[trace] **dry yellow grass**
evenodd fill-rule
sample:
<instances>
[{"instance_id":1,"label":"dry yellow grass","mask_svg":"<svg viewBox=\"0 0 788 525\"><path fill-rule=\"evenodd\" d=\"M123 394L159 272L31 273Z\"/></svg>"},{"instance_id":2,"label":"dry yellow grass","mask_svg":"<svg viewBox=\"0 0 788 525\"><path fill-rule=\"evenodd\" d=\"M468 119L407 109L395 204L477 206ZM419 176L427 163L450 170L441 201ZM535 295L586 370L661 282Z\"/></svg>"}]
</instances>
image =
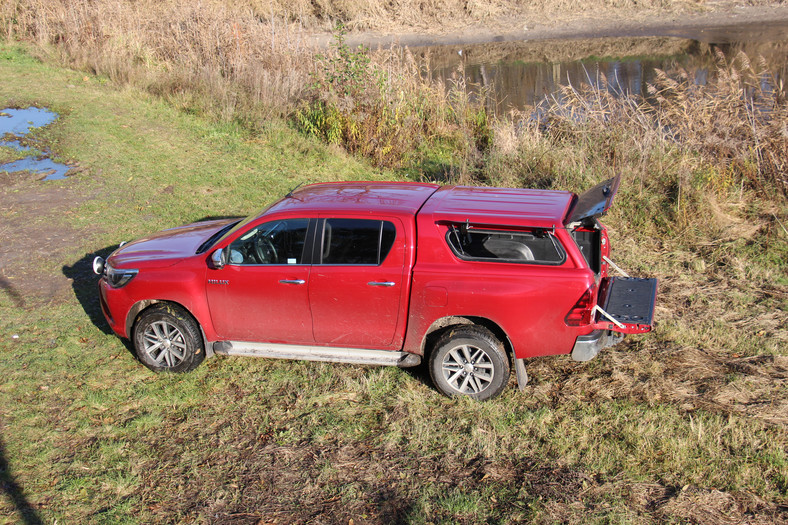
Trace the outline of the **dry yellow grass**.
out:
<instances>
[{"instance_id":1,"label":"dry yellow grass","mask_svg":"<svg viewBox=\"0 0 788 525\"><path fill-rule=\"evenodd\" d=\"M120 83L131 83L172 99L183 107L207 109L224 118L238 118L248 114L250 119L263 119L277 112L282 113L299 95L307 80L313 52L305 43L299 24L282 22L280 18L257 15L250 5L210 1L195 4L174 2L105 0L96 2L22 0L3 4L0 8L0 23L6 36L33 41L41 47L42 52L59 59L61 63L90 70Z\"/></svg>"},{"instance_id":2,"label":"dry yellow grass","mask_svg":"<svg viewBox=\"0 0 788 525\"><path fill-rule=\"evenodd\" d=\"M682 0L562 0L525 2L516 0L399 0L391 2L379 0L204 0L199 3L149 0L130 1L118 0L11 0L0 5L0 34L35 42L57 56L64 64L88 69L117 81L131 82L172 98L185 107L207 108L225 118L247 115L253 120L284 113L301 92L313 64L313 50L306 45L305 34L316 31L332 31L339 22L351 29L387 31L442 31L495 20L497 24L505 24L520 17L540 19L587 13L598 15L611 10L626 13L648 10L671 11L699 5L694 2Z\"/></svg>"},{"instance_id":3,"label":"dry yellow grass","mask_svg":"<svg viewBox=\"0 0 788 525\"><path fill-rule=\"evenodd\" d=\"M606 12L632 12L654 10L665 12L701 7L705 1L680 0L483 0L223 0L205 0L193 5L201 10L230 12L246 18L269 22L273 20L291 22L311 30L331 30L338 21L353 29L368 29L392 31L407 29L438 30L500 18L573 15L588 13L596 15ZM146 0L127 2L120 0L101 0L97 2L83 2L32 0L17 0L8 3L4 12L18 14L22 24L35 10L62 9L70 6L76 12L82 11L86 5L97 8L106 13L112 9L133 11L146 15L157 12L164 14L190 9L185 2Z\"/></svg>"}]
</instances>

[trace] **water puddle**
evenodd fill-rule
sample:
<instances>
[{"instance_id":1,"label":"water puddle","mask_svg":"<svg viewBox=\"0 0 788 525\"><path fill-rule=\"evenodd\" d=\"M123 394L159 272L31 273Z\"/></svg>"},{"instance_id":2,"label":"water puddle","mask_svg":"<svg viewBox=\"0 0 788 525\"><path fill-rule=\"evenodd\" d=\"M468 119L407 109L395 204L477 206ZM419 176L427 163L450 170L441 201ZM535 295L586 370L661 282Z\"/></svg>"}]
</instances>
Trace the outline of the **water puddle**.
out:
<instances>
[{"instance_id":1,"label":"water puddle","mask_svg":"<svg viewBox=\"0 0 788 525\"><path fill-rule=\"evenodd\" d=\"M45 108L30 107L25 109L6 108L0 111L0 136L4 138L0 142L0 147L8 147L20 152L37 151L33 148L22 144L21 140L34 129L49 125L58 118L57 114ZM19 160L0 165L0 172L11 174L23 172L29 172L39 176L44 176L41 180L46 181L63 179L72 167L52 161L49 157L49 152L45 150L42 155L32 155Z\"/></svg>"},{"instance_id":2,"label":"water puddle","mask_svg":"<svg viewBox=\"0 0 788 525\"><path fill-rule=\"evenodd\" d=\"M0 171L5 171L9 173L23 172L26 171L36 174L46 174L42 181L58 180L65 178L66 174L72 167L55 162L48 158L42 158L28 157L17 161L0 165Z\"/></svg>"},{"instance_id":3,"label":"water puddle","mask_svg":"<svg viewBox=\"0 0 788 525\"><path fill-rule=\"evenodd\" d=\"M586 84L618 94L635 94L647 98L649 85L654 83L660 70L675 78L682 71L686 71L697 85L706 84L716 73L716 50L721 51L729 60L740 51L746 53L755 64L763 63L768 73L762 80L764 90L779 85L788 78L788 23L778 22L708 28L691 28L654 30L653 34L628 37L508 42L497 42L467 46L437 46L413 50L418 55L430 56L431 76L451 86L459 69L464 72L470 93L484 88L493 98L499 110L505 111L511 108L521 110L536 106L546 97L556 96L565 87Z\"/></svg>"}]
</instances>

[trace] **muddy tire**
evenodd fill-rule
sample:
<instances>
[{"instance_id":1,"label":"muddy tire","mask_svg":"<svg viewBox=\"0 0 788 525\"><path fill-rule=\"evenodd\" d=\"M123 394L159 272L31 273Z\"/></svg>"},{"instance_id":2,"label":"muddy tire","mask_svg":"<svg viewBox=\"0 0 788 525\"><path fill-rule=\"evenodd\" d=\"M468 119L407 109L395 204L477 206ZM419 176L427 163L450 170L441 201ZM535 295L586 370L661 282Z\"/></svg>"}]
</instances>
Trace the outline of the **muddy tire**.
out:
<instances>
[{"instance_id":1,"label":"muddy tire","mask_svg":"<svg viewBox=\"0 0 788 525\"><path fill-rule=\"evenodd\" d=\"M509 361L502 344L489 330L479 326L461 326L450 329L440 337L431 353L429 361L429 370L433 383L437 389L447 396L465 396L481 401L492 399L500 394L507 385L510 373Z\"/></svg>"},{"instance_id":2,"label":"muddy tire","mask_svg":"<svg viewBox=\"0 0 788 525\"><path fill-rule=\"evenodd\" d=\"M197 367L205 358L205 350L198 324L184 309L176 305L161 303L153 306L140 313L133 327L132 339L138 359L147 367L156 372L188 372Z\"/></svg>"}]
</instances>

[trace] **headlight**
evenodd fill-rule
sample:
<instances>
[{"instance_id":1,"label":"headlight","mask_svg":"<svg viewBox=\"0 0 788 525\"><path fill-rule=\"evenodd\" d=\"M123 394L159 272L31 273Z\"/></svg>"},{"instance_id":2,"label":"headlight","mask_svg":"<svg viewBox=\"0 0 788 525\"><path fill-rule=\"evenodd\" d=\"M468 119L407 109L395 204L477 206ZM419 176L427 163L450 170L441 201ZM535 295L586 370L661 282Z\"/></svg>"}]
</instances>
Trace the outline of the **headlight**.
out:
<instances>
[{"instance_id":1,"label":"headlight","mask_svg":"<svg viewBox=\"0 0 788 525\"><path fill-rule=\"evenodd\" d=\"M119 288L125 285L138 273L138 269L117 269L107 264L106 269L106 274L108 285L114 288Z\"/></svg>"}]
</instances>

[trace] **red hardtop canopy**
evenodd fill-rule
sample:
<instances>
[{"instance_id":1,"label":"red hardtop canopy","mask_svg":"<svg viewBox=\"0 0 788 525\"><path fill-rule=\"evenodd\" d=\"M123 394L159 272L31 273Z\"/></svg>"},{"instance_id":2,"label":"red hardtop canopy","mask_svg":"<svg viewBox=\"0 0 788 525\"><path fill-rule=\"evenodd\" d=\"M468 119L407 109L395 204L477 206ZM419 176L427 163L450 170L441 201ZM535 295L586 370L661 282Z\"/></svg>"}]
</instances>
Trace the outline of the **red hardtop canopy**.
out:
<instances>
[{"instance_id":1,"label":"red hardtop canopy","mask_svg":"<svg viewBox=\"0 0 788 525\"><path fill-rule=\"evenodd\" d=\"M564 191L500 188L446 186L437 191L425 206L423 213L432 213L435 220L445 220L453 222L468 222L472 224L495 224L543 228L562 227L565 219L576 198L575 194Z\"/></svg>"}]
</instances>

